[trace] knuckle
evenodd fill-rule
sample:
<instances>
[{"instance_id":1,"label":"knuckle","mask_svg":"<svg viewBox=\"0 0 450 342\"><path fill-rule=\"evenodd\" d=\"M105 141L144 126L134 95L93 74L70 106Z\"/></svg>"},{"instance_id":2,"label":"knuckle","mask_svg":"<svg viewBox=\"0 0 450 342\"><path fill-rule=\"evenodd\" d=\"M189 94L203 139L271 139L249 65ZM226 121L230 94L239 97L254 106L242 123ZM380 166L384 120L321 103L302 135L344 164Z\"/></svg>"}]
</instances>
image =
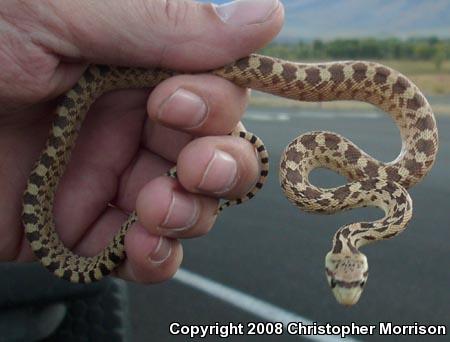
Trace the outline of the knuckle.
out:
<instances>
[{"instance_id":1,"label":"knuckle","mask_svg":"<svg viewBox=\"0 0 450 342\"><path fill-rule=\"evenodd\" d=\"M11 91L5 91L7 99L12 103L25 101L27 105L45 99L51 95L51 91L50 80L55 68L55 62L53 56L50 55L44 44L41 44L40 39L36 38L36 32L41 37L48 35L42 25L43 18L36 18L35 12L42 11L37 4L31 4L34 2L19 2L16 8L0 8L0 23L4 30L2 38L3 43L0 49L0 87L3 89L11 89ZM34 37L30 35L32 31L29 27L33 28Z\"/></svg>"},{"instance_id":2,"label":"knuckle","mask_svg":"<svg viewBox=\"0 0 450 342\"><path fill-rule=\"evenodd\" d=\"M192 3L182 0L164 0L164 16L167 21L174 29L178 29L186 23L190 15L192 7Z\"/></svg>"}]
</instances>

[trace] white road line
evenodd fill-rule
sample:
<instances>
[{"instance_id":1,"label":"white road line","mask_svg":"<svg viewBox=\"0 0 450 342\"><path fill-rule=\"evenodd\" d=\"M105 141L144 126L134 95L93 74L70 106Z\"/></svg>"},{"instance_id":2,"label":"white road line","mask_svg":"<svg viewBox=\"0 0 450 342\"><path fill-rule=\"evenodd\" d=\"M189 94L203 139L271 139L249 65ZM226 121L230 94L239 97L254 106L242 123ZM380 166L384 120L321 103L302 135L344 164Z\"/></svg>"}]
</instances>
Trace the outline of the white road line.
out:
<instances>
[{"instance_id":1,"label":"white road line","mask_svg":"<svg viewBox=\"0 0 450 342\"><path fill-rule=\"evenodd\" d=\"M350 113L342 112L325 111L323 112L293 112L289 113L283 112L264 113L252 111L250 111L244 116L244 120L256 121L277 122L283 122L291 120L292 118L333 119L337 118L344 119L377 119L381 117L383 113L373 112L348 112Z\"/></svg>"},{"instance_id":2,"label":"white road line","mask_svg":"<svg viewBox=\"0 0 450 342\"><path fill-rule=\"evenodd\" d=\"M270 114L262 113L250 112L245 115L245 119L256 121L289 121L290 119L290 115L286 113L276 113Z\"/></svg>"},{"instance_id":3,"label":"white road line","mask_svg":"<svg viewBox=\"0 0 450 342\"><path fill-rule=\"evenodd\" d=\"M289 322L301 322L306 325L314 324L312 321L297 314L286 310L235 289L229 287L184 269L179 269L175 275L174 279L186 285L201 291L236 307L242 310L250 313L266 321L281 322L286 326ZM338 336L301 336L310 340L325 342L339 341L342 339ZM347 336L345 339L346 342L353 342L357 340Z\"/></svg>"}]
</instances>

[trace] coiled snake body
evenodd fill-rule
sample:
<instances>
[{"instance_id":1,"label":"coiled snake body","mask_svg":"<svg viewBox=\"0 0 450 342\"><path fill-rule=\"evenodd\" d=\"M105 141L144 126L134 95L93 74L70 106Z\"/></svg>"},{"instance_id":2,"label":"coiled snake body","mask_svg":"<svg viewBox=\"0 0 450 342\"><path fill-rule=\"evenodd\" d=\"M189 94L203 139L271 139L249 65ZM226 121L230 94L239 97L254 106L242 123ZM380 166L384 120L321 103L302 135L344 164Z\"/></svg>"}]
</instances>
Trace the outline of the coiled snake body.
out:
<instances>
[{"instance_id":1,"label":"coiled snake body","mask_svg":"<svg viewBox=\"0 0 450 342\"><path fill-rule=\"evenodd\" d=\"M295 205L304 210L322 213L330 213L362 206L375 206L384 210L386 216L373 222L354 223L340 228L334 236L332 248L326 258L326 276L338 301L346 305L354 304L359 298L368 274L367 258L357 249L367 243L395 236L404 229L411 217L412 203L406 189L420 181L433 165L438 147L437 128L431 108L419 89L404 76L389 68L372 62L335 62L320 64L299 64L258 55L252 55L210 72L238 85L301 101L357 100L371 103L389 113L399 128L402 140L402 152L393 162L385 163L375 160L345 138L333 133L325 132L306 133L290 143L286 149L280 164L280 183L288 199ZM77 256L64 246L56 233L52 211L55 191L67 164L81 124L90 106L101 94L114 89L152 87L177 73L168 70L91 66L76 85L62 99L56 111L56 117L45 147L30 176L24 196L23 221L27 237L35 254L44 266L59 277L75 282L89 282L98 280L115 268L124 258L124 234L138 218L133 212L108 246L95 257ZM251 133L235 131L231 133L244 138L255 144L261 163L260 179L245 197L223 203L219 209L251 199L262 186L268 173L268 155L262 142ZM349 184L324 190L309 183L307 174L316 167L327 167L347 177ZM176 177L176 171L172 170L167 174Z\"/></svg>"}]
</instances>

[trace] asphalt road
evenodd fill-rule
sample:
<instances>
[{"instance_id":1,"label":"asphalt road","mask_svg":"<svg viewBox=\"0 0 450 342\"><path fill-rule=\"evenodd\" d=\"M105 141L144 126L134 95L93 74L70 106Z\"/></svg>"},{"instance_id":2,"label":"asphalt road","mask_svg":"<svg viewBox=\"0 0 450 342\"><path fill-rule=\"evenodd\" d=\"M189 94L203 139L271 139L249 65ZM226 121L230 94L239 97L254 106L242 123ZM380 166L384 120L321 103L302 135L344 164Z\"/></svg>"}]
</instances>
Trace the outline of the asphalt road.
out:
<instances>
[{"instance_id":1,"label":"asphalt road","mask_svg":"<svg viewBox=\"0 0 450 342\"><path fill-rule=\"evenodd\" d=\"M392 322L396 324L447 324L450 329L450 237L449 211L450 187L449 181L450 157L450 118L438 118L440 134L440 153L434 168L424 181L411 190L414 206L414 217L406 231L392 240L379 242L363 249L369 260L370 275L367 286L359 303L350 309L339 306L327 286L324 274L324 258L331 246L331 238L338 227L351 221L374 219L382 214L375 209L360 209L332 216L323 216L304 213L290 205L279 188L277 171L280 155L286 144L299 134L313 130L331 130L347 136L372 155L386 161L394 159L400 150L400 139L397 130L388 117L381 113L288 112L284 113L250 110L245 125L264 140L271 156L271 170L269 182L253 201L223 212L211 234L205 237L184 242L183 268L302 316L312 321L340 324L376 324L380 322ZM154 286L130 285L132 323L136 341L162 341L185 340L169 335L169 323L176 321L186 324L208 324L234 322L261 321L261 318L183 284L175 279L166 283ZM315 184L326 186L339 184L343 179L327 171L314 172L312 179ZM407 341L424 340L424 336L399 338ZM361 340L379 340L380 336L357 337ZM277 340L298 340L300 338L284 335ZM272 336L252 338L259 341L272 341ZM399 336L390 336L382 340L398 340ZM243 337L231 339L243 341L251 338ZM209 342L220 338L207 338Z\"/></svg>"}]
</instances>

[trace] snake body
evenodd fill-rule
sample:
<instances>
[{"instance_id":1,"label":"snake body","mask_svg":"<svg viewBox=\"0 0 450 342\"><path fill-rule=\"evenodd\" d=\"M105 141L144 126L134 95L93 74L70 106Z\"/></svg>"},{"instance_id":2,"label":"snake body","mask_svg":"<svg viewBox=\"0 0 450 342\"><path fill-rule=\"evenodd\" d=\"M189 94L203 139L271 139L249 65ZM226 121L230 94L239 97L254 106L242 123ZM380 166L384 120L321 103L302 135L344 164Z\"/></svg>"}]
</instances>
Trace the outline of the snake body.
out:
<instances>
[{"instance_id":1,"label":"snake body","mask_svg":"<svg viewBox=\"0 0 450 342\"><path fill-rule=\"evenodd\" d=\"M382 163L367 155L347 139L333 133L323 132L307 133L291 142L284 153L280 166L280 180L282 188L290 201L303 210L327 213L368 205L382 208L386 213L385 217L374 222L357 223L340 228L333 239L333 247L326 260L327 276L336 298L343 304L353 304L358 298L367 274L367 260L357 249L368 242L392 237L403 229L411 217L412 205L406 189L420 181L433 165L438 145L436 124L430 106L418 88L404 76L389 68L372 62L335 62L320 64L299 64L259 55L252 55L210 72L238 85L301 101L357 100L371 103L389 113L399 127L403 144L402 151L396 160L390 163ZM52 211L55 191L68 162L82 122L91 104L104 93L115 89L153 87L177 73L169 70L155 69L124 68L92 65L76 85L62 97L48 140L30 176L24 196L23 219L26 235L36 256L44 266L59 277L75 282L89 282L98 280L112 271L125 258L124 237L128 229L137 219L136 213L132 213L108 246L95 257L77 256L63 245L56 232ZM268 156L262 141L250 132L234 130L232 134L250 141L258 152L261 168L260 177L253 189L243 197L220 204L218 211L251 198L262 187L268 172ZM350 183L334 189L322 189L309 184L308 173L316 167L328 167L346 176ZM169 176L176 177L176 169L167 172Z\"/></svg>"}]
</instances>

